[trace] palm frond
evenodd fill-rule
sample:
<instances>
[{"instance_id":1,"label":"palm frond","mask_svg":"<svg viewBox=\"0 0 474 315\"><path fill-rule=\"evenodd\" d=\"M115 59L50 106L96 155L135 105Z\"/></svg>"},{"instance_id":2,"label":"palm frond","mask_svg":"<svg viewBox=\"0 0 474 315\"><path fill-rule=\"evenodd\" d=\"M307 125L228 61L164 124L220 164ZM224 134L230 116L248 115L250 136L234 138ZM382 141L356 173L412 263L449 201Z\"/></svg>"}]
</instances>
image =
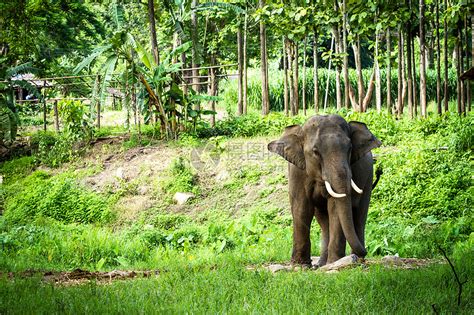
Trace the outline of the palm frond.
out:
<instances>
[{"instance_id":1,"label":"palm frond","mask_svg":"<svg viewBox=\"0 0 474 315\"><path fill-rule=\"evenodd\" d=\"M30 72L35 72L37 69L33 67L31 62L27 62L13 67L8 68L6 71L6 78L11 78L18 74L22 74Z\"/></svg>"},{"instance_id":2,"label":"palm frond","mask_svg":"<svg viewBox=\"0 0 474 315\"><path fill-rule=\"evenodd\" d=\"M123 6L115 1L114 2L112 8L112 15L115 23L118 29L121 29L123 26L125 21L124 14L124 10Z\"/></svg>"},{"instance_id":3,"label":"palm frond","mask_svg":"<svg viewBox=\"0 0 474 315\"><path fill-rule=\"evenodd\" d=\"M142 63L144 64L146 68L150 69L150 70L156 66L156 65L153 58L149 52L141 45L138 42L137 44L136 51Z\"/></svg>"},{"instance_id":4,"label":"palm frond","mask_svg":"<svg viewBox=\"0 0 474 315\"><path fill-rule=\"evenodd\" d=\"M112 47L110 44L108 45L98 47L95 49L93 51L90 55L86 57L74 68L73 73L77 74L78 73L83 69L88 66L99 56L105 51L111 48Z\"/></svg>"},{"instance_id":5,"label":"palm frond","mask_svg":"<svg viewBox=\"0 0 474 315\"><path fill-rule=\"evenodd\" d=\"M103 103L105 99L106 91L106 89L110 80L112 76L112 74L115 69L118 58L116 55L111 55L106 61L103 66L102 69L104 69L104 77L101 85L100 98L100 102Z\"/></svg>"}]
</instances>

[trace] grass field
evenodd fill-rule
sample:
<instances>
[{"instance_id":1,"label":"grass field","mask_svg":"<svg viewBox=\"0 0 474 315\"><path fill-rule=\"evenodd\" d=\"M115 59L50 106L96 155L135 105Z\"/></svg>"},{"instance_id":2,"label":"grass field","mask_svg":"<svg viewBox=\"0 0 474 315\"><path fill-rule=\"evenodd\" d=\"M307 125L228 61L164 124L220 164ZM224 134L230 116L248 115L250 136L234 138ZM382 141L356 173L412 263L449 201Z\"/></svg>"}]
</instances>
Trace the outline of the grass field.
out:
<instances>
[{"instance_id":1,"label":"grass field","mask_svg":"<svg viewBox=\"0 0 474 315\"><path fill-rule=\"evenodd\" d=\"M361 266L331 274L313 270L272 273L262 267L271 262L288 263L291 252L292 235L287 190L286 161L265 151L266 144L279 136L282 128L292 123L304 121L304 117L287 118L276 113L264 119L254 115L222 121L207 139L199 138L210 130L199 130L197 135L184 135L176 143L163 143L145 135L141 146L135 134L96 143L85 150L74 152L53 134L36 135L41 149L26 157L20 157L4 163L0 167L3 183L0 187L3 214L0 218L0 313L292 313L429 313L435 311L442 313L473 313L474 235L472 180L473 115L461 119L454 115L418 120L398 120L371 112L366 114L345 113L347 119L363 120L385 145L375 152L378 156L377 167L383 167L384 173L374 193L367 225L367 247L371 259L389 255L435 259L438 263L416 269L386 268L380 265ZM78 284L45 282L40 275L49 270L64 271L78 268L92 271L129 270L158 270L158 276L108 282L91 280ZM461 281L469 280L463 287L461 306L457 305L458 287L452 271L441 255L439 246L446 249L455 266ZM182 206L172 201L174 192L192 192L196 197ZM319 254L319 229L314 222L312 232L312 255ZM39 271L35 276L23 277L22 271Z\"/></svg>"}]
</instances>

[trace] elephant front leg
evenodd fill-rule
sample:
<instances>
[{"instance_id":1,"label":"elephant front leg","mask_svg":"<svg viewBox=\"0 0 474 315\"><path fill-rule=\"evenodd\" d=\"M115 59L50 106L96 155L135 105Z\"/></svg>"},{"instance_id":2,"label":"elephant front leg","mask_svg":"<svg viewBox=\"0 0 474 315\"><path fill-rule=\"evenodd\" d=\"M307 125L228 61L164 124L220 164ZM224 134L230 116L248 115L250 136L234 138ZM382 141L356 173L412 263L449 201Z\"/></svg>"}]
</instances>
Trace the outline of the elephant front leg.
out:
<instances>
[{"instance_id":1,"label":"elephant front leg","mask_svg":"<svg viewBox=\"0 0 474 315\"><path fill-rule=\"evenodd\" d=\"M315 214L315 216L321 229L321 236L320 257L318 263L319 267L323 266L327 263L328 255L329 233L329 219L328 214L326 210L321 211L318 209L316 209Z\"/></svg>"},{"instance_id":2,"label":"elephant front leg","mask_svg":"<svg viewBox=\"0 0 474 315\"><path fill-rule=\"evenodd\" d=\"M293 227L293 248L291 262L294 264L298 264L307 265L311 266L311 251L310 232L310 228L314 211L310 205L306 202L303 202L303 204L296 205L292 205ZM300 202L302 200L297 200Z\"/></svg>"}]
</instances>

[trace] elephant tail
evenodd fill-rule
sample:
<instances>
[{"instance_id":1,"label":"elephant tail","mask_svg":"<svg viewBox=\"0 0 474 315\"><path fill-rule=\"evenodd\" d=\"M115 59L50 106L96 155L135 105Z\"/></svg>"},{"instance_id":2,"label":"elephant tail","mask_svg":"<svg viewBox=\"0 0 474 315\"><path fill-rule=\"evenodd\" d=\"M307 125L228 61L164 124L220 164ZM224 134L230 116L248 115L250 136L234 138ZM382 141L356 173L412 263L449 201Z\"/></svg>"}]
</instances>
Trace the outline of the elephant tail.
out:
<instances>
[{"instance_id":1,"label":"elephant tail","mask_svg":"<svg viewBox=\"0 0 474 315\"><path fill-rule=\"evenodd\" d=\"M372 186L372 190L374 189L379 181L382 174L383 174L383 170L381 165L379 165L376 170L375 172L376 178Z\"/></svg>"}]
</instances>

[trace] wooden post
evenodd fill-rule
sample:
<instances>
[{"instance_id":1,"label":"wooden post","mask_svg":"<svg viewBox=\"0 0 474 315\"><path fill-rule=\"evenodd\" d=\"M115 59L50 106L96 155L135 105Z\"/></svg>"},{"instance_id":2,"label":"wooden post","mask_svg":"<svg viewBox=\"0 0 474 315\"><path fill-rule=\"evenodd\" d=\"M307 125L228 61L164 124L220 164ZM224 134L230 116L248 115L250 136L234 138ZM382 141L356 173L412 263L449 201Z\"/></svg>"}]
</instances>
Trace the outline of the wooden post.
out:
<instances>
[{"instance_id":1,"label":"wooden post","mask_svg":"<svg viewBox=\"0 0 474 315\"><path fill-rule=\"evenodd\" d=\"M97 128L100 129L100 123L101 105L101 98L99 94L96 101L97 118ZM97 86L100 87L100 75L98 75L97 78L96 83L97 81Z\"/></svg>"},{"instance_id":2,"label":"wooden post","mask_svg":"<svg viewBox=\"0 0 474 315\"><path fill-rule=\"evenodd\" d=\"M59 125L58 108L58 102L56 99L54 102L54 112L55 126L56 132L59 132Z\"/></svg>"},{"instance_id":3,"label":"wooden post","mask_svg":"<svg viewBox=\"0 0 474 315\"><path fill-rule=\"evenodd\" d=\"M43 97L43 128L45 132L47 129L47 115L46 100L45 91L46 81L43 81L43 89L42 93Z\"/></svg>"}]
</instances>

